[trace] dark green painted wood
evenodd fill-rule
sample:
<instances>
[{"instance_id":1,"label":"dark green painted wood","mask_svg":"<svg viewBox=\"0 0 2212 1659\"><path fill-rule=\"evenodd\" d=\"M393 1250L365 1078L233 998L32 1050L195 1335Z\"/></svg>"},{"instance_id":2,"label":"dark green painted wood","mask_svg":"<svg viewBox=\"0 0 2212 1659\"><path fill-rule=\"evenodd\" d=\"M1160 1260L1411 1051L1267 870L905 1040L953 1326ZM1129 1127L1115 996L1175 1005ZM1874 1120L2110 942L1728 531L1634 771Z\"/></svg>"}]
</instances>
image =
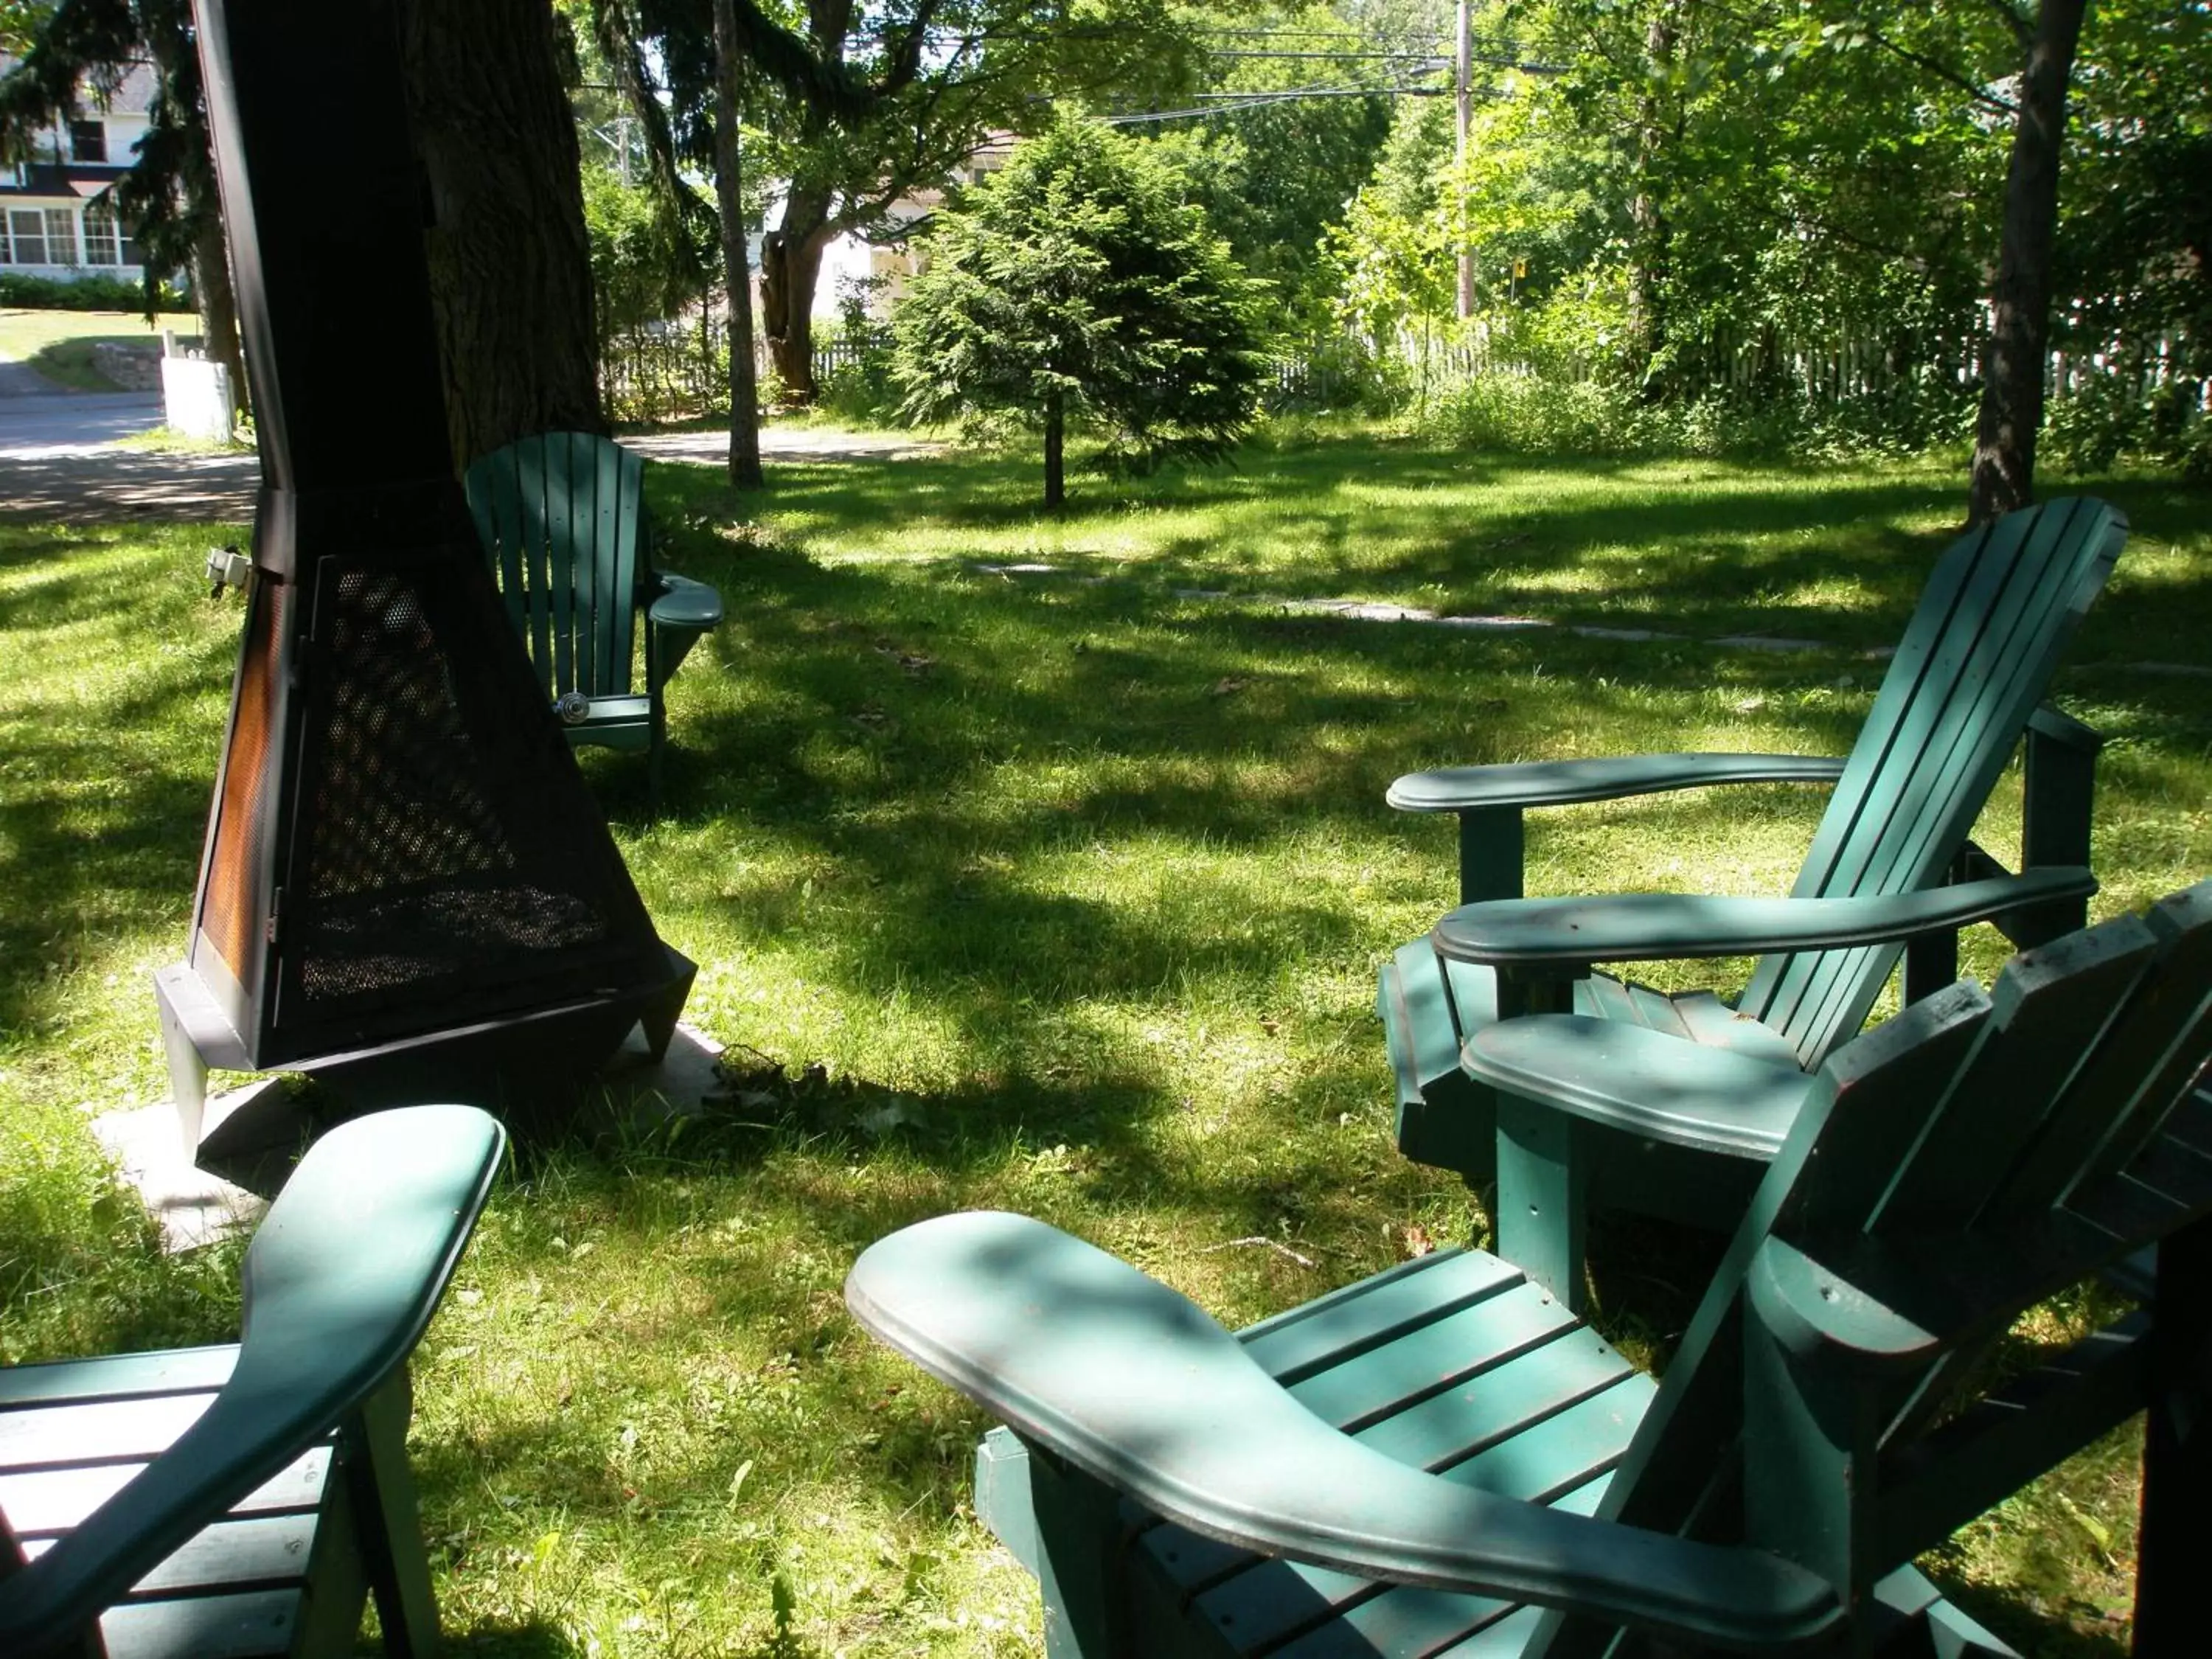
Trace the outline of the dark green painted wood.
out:
<instances>
[{"instance_id":1,"label":"dark green painted wood","mask_svg":"<svg viewBox=\"0 0 2212 1659\"><path fill-rule=\"evenodd\" d=\"M1372 1580L1350 1573L1285 1561L1271 1561L1197 1596L1192 1605L1192 1617L1212 1626L1225 1643L1239 1652L1264 1652L1379 1595L1382 1587Z\"/></svg>"},{"instance_id":2,"label":"dark green painted wood","mask_svg":"<svg viewBox=\"0 0 2212 1659\"><path fill-rule=\"evenodd\" d=\"M1236 1342L1182 1297L1082 1243L1020 1217L968 1214L923 1224L871 1247L848 1277L847 1298L864 1324L1000 1414L1033 1443L1044 1437L1071 1462L1196 1528L1319 1565L1455 1589L1595 1606L1636 1623L1652 1621L1736 1640L1786 1647L1830 1631L1836 1610L1814 1583L1777 1568L1770 1558L1715 1549L1644 1532L1589 1531L1600 1523L1414 1472L1334 1432L1288 1398Z\"/></svg>"},{"instance_id":3,"label":"dark green painted wood","mask_svg":"<svg viewBox=\"0 0 2212 1659\"><path fill-rule=\"evenodd\" d=\"M137 1460L53 1468L21 1468L10 1465L0 1475L0 1512L21 1536L58 1535L73 1529L101 1504L115 1495L145 1464ZM231 1505L228 1514L240 1516L317 1507L321 1504L331 1462L331 1448L325 1443L303 1453L274 1476Z\"/></svg>"},{"instance_id":4,"label":"dark green painted wood","mask_svg":"<svg viewBox=\"0 0 2212 1659\"><path fill-rule=\"evenodd\" d=\"M1517 805L1463 810L1457 815L1461 902L1520 898L1523 891L1524 834L1522 808Z\"/></svg>"},{"instance_id":5,"label":"dark green painted wood","mask_svg":"<svg viewBox=\"0 0 2212 1659\"><path fill-rule=\"evenodd\" d=\"M2148 968L2158 942L2148 928L2133 918L2124 918L2016 959L1993 990L1993 1015L1973 1087L1954 1090L1935 1107L1930 1123L1869 1220L1889 1230L1931 1224L1948 1216L1974 1213L2037 1129L2040 1120L2027 1103L2054 1097L2064 1080L2035 1074L2046 1066L2045 1049L2075 1057L2087 1054L2124 996Z\"/></svg>"},{"instance_id":6,"label":"dark green painted wood","mask_svg":"<svg viewBox=\"0 0 2212 1659\"><path fill-rule=\"evenodd\" d=\"M550 700L573 691L588 700L584 719L563 723L568 742L647 753L653 795L657 803L665 722L663 688L696 640L720 623L723 605L712 587L653 569L641 463L636 456L595 434L552 433L526 437L471 465L465 479L471 512L511 618L524 639L542 690ZM639 608L646 612L641 686L634 672Z\"/></svg>"},{"instance_id":7,"label":"dark green painted wood","mask_svg":"<svg viewBox=\"0 0 2212 1659\"><path fill-rule=\"evenodd\" d=\"M1559 1298L1523 1279L1481 1304L1456 1312L1447 1312L1380 1346L1335 1362L1290 1388L1289 1393L1309 1410L1342 1431L1355 1432L1447 1389L1467 1395L1480 1391L1486 1403L1510 1398L1510 1386L1502 1389L1497 1370L1577 1327ZM1479 1389L1463 1387L1480 1377Z\"/></svg>"},{"instance_id":8,"label":"dark green painted wood","mask_svg":"<svg viewBox=\"0 0 2212 1659\"><path fill-rule=\"evenodd\" d=\"M1128 1652L1118 1598L1114 1590L1119 1544L1121 1498L1109 1487L1030 1443L1030 1475L1047 1659L1071 1659Z\"/></svg>"},{"instance_id":9,"label":"dark green painted wood","mask_svg":"<svg viewBox=\"0 0 2212 1659\"><path fill-rule=\"evenodd\" d=\"M1453 769L1400 779L1389 798L1405 810L1492 811L1729 781L1728 759L1747 763L1744 775L1836 779L1837 787L1793 891L1807 898L1900 892L1943 879L2023 729L2036 776L2027 797L2028 865L2085 860L2094 733L2036 705L2081 616L2101 586L2124 539L2125 520L2101 502L2060 501L2017 515L1959 540L1938 561L1850 758L1820 770L1780 765L1761 773L1762 757L1653 757L1544 765ZM1386 968L1381 1012L1397 1080L1401 1147L1410 1155L1485 1180L1494 1171L1493 1150L1481 1133L1492 1092L1452 1076L1444 1063L1462 1035L1515 1011L1465 986L1477 964L1452 963L1442 972L1402 951ZM1785 939L1758 966L1743 1002L1807 1068L1862 1024L1899 953L1894 941L1808 948ZM1575 1011L1665 1027L1657 998L1595 980ZM2081 915L2078 892L2005 911L2003 925L2027 942L2051 936ZM1732 1030L1762 1029L1749 1018L1731 1024L1677 1008L1690 1036L1764 1054L1759 1042L1726 1042ZM1925 951L1911 990L1917 999L1942 978L1940 941ZM1607 1203L1643 1208L1636 1187L1595 1180ZM1676 940L1642 945L1656 954Z\"/></svg>"},{"instance_id":10,"label":"dark green painted wood","mask_svg":"<svg viewBox=\"0 0 2212 1659\"><path fill-rule=\"evenodd\" d=\"M1552 1340L1496 1364L1445 1391L1412 1400L1386 1398L1358 1415L1360 1443L1410 1466L1435 1471L1463 1470L1467 1483L1544 1502L1608 1470L1626 1446L1626 1430L1588 1443L1561 1415L1626 1384L1630 1392L1604 1402L1599 1414L1626 1413L1630 1428L1639 1417L1650 1384L1594 1333L1572 1322L1552 1328ZM1508 1443L1533 1447L1535 1462L1515 1464L1518 1476L1500 1462L1486 1473L1472 1464ZM1559 1427L1557 1435L1538 1431L1546 1424Z\"/></svg>"},{"instance_id":11,"label":"dark green painted wood","mask_svg":"<svg viewBox=\"0 0 2212 1659\"><path fill-rule=\"evenodd\" d=\"M1102 1549L1139 1528L1117 1588L1139 1642L1142 1654L1382 1653L1607 1651L1624 1550L1669 1536L1732 1547L1737 1565L1786 1556L1833 1587L1857 1651L2002 1652L1910 1569L1911 1558L2172 1385L2172 1462L2144 1559L2168 1562L2210 1479L2186 1430L2212 1402L2212 1096L2193 1084L2211 1051L2212 958L2193 948L2212 884L2014 960L1990 994L1954 985L1836 1052L1814 1076L1660 1386L1634 1374L1594 1334L1547 1310L1530 1281L1462 1298L1450 1286L1486 1267L1480 1251L1409 1266L1326 1298L1326 1320L1295 1311L1239 1344L1167 1290L1042 1224L1005 1217L946 1217L882 1241L857 1264L848 1293L862 1321L971 1394L1186 1523L1148 1526L1123 1502L1089 1534ZM1956 1389L2021 1310L2150 1243L2197 1251L2161 1263L2173 1300L2142 1322L2099 1334L1983 1402L1954 1410ZM1563 1524L1588 1515L1600 1534L1559 1533L1553 1567L1604 1559L1616 1588L1557 1596L1562 1619L1483 1605L1512 1598L1492 1563L1451 1577L1407 1565L1447 1516L1475 1552L1514 1551L1517 1528L1540 1515ZM2076 1176L2049 1182L2041 1206L1984 1203L1966 1144L2008 1104L2036 1152L2063 1127L2080 1152ZM1255 1350L1293 1360L1302 1377L1289 1394L1249 1366ZM1477 1035L1471 1049L1547 1025L1532 1019ZM2124 1128L2140 1142L2121 1168L2099 1171ZM1366 1544L1316 1539L1368 1514ZM1453 1489L1509 1506L1455 1516ZM1621 1050L1674 1039L1623 1024ZM1302 1332L1344 1335L1341 1354L1321 1353ZM1377 1461L1342 1462L1351 1443Z\"/></svg>"},{"instance_id":12,"label":"dark green painted wood","mask_svg":"<svg viewBox=\"0 0 2212 1659\"><path fill-rule=\"evenodd\" d=\"M438 1644L438 1622L427 1559L416 1520L417 1503L405 1449L405 1435L412 1408L410 1379L402 1367L362 1404L341 1469L348 1485L350 1513L363 1519L358 1543L390 1653L428 1658Z\"/></svg>"},{"instance_id":13,"label":"dark green painted wood","mask_svg":"<svg viewBox=\"0 0 2212 1659\"><path fill-rule=\"evenodd\" d=\"M67 1401L79 1403L220 1388L227 1381L236 1361L236 1344L224 1344L191 1349L39 1363L0 1369L0 1409L43 1401Z\"/></svg>"},{"instance_id":14,"label":"dark green painted wood","mask_svg":"<svg viewBox=\"0 0 2212 1659\"><path fill-rule=\"evenodd\" d=\"M358 1629L361 1589L373 1579L392 1652L428 1652L436 1631L404 1459L405 1364L459 1260L505 1146L498 1124L472 1108L418 1107L378 1113L330 1130L295 1170L245 1254L245 1333L236 1349L40 1368L0 1415L0 1490L24 1496L46 1530L33 1539L37 1560L0 1583L0 1652L40 1649L101 1618L134 1650L191 1632L204 1620L232 1630L241 1618L289 1641L312 1633L322 1653L349 1650ZM291 1577L314 1572L306 1602L173 1596L185 1584L264 1583L280 1560ZM70 1404L64 1384L72 1373L95 1395L91 1404ZM343 1447L335 1474L325 1447L335 1421ZM141 1607L135 1585L172 1599Z\"/></svg>"},{"instance_id":15,"label":"dark green painted wood","mask_svg":"<svg viewBox=\"0 0 2212 1659\"><path fill-rule=\"evenodd\" d=\"M1900 940L1924 932L1949 930L1991 918L2019 905L2093 893L2097 884L2085 868L2031 871L2020 877L1881 895L1771 899L1644 894L1596 899L1530 900L1461 907L1439 921L1430 935L1439 953L1512 970L1569 969L1594 962L1700 958L1802 949L1845 949L1866 941Z\"/></svg>"},{"instance_id":16,"label":"dark green painted wood","mask_svg":"<svg viewBox=\"0 0 2212 1659\"><path fill-rule=\"evenodd\" d=\"M1276 1382L1287 1385L1297 1383L1325 1364L1337 1364L1457 1309L1471 1306L1511 1287L1522 1277L1516 1267L1481 1253L1467 1251L1447 1257L1425 1272L1402 1275L1364 1297L1306 1312L1303 1317L1243 1338L1245 1352Z\"/></svg>"},{"instance_id":17,"label":"dark green painted wood","mask_svg":"<svg viewBox=\"0 0 2212 1659\"><path fill-rule=\"evenodd\" d=\"M1346 1610L1337 1620L1277 1650L1277 1659L1370 1659L1374 1654L1428 1655L1450 1647L1515 1613L1514 1605L1495 1600L1406 1587L1393 1587Z\"/></svg>"},{"instance_id":18,"label":"dark green painted wood","mask_svg":"<svg viewBox=\"0 0 2212 1659\"><path fill-rule=\"evenodd\" d=\"M1440 769L1401 776L1390 787L1386 798L1393 808L1414 811L1455 811L1588 803L1717 785L1798 781L1833 781L1844 773L1847 762L1834 757L1728 753L1680 753Z\"/></svg>"},{"instance_id":19,"label":"dark green painted wood","mask_svg":"<svg viewBox=\"0 0 2212 1659\"><path fill-rule=\"evenodd\" d=\"M227 1659L251 1659L290 1654L301 1600L297 1589L258 1590L231 1596L183 1598L123 1606L109 1612L101 1620L101 1635L110 1659L172 1659L184 1654L221 1654Z\"/></svg>"},{"instance_id":20,"label":"dark green painted wood","mask_svg":"<svg viewBox=\"0 0 2212 1659\"><path fill-rule=\"evenodd\" d=\"M1492 1217L1499 1252L1524 1269L1530 1279L1561 1300L1570 1311L1580 1313L1585 1297L1584 1269L1587 1232L1587 1164L1576 1156L1577 1119L1511 1092L1501 1091L1498 1098L1498 1190Z\"/></svg>"},{"instance_id":21,"label":"dark green painted wood","mask_svg":"<svg viewBox=\"0 0 2212 1659\"><path fill-rule=\"evenodd\" d=\"M1972 1520L2030 1483L2061 1457L2091 1443L2141 1410L2148 1396L2149 1346L2142 1340L2150 1320L2140 1316L2094 1335L2005 1387L1886 1460L1876 1528L1887 1551L1914 1555L1943 1542Z\"/></svg>"},{"instance_id":22,"label":"dark green painted wood","mask_svg":"<svg viewBox=\"0 0 2212 1659\"><path fill-rule=\"evenodd\" d=\"M1550 1014L1504 1023L1479 1031L1468 1045L1464 1062L1470 1074L1498 1089L1537 1102L1544 1115L1566 1116L1711 1153L1765 1162L1780 1150L1810 1084L1795 1067L1709 1046L1691 1043L1622 1021Z\"/></svg>"},{"instance_id":23,"label":"dark green painted wood","mask_svg":"<svg viewBox=\"0 0 2212 1659\"><path fill-rule=\"evenodd\" d=\"M2156 1351L2148 1402L2134 1630L2137 1652L2146 1655L2185 1652L2201 1638L2205 1494L2212 1488L2212 1221L2200 1221L2161 1243L2152 1313L2167 1338Z\"/></svg>"}]
</instances>

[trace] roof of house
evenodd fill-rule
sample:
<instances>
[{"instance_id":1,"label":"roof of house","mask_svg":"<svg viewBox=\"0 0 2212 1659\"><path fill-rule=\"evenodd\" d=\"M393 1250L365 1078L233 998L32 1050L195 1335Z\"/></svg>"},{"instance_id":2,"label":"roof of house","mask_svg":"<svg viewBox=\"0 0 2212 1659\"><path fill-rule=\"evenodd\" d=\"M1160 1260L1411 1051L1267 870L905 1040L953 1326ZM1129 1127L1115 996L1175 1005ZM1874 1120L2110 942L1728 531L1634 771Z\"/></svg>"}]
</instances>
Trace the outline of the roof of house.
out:
<instances>
[{"instance_id":1,"label":"roof of house","mask_svg":"<svg viewBox=\"0 0 2212 1659\"><path fill-rule=\"evenodd\" d=\"M151 64L138 62L124 66L115 85L104 90L94 78L88 76L80 83L79 100L82 113L143 114L149 111L157 92L157 81ZM15 70L21 60L0 52L0 77Z\"/></svg>"},{"instance_id":2,"label":"roof of house","mask_svg":"<svg viewBox=\"0 0 2212 1659\"><path fill-rule=\"evenodd\" d=\"M106 165L72 162L30 164L21 170L23 184L15 184L16 169L0 169L0 199L19 202L27 198L88 201L103 194L128 170L127 164Z\"/></svg>"}]
</instances>

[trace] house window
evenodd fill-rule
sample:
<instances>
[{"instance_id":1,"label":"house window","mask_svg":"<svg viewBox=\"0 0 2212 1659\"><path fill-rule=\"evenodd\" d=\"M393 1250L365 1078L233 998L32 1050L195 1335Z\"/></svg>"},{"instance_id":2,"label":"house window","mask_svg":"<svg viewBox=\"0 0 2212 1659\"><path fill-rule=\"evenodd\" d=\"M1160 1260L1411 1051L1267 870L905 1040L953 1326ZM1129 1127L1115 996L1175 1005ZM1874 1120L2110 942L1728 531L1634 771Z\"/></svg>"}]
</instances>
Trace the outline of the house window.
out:
<instances>
[{"instance_id":1,"label":"house window","mask_svg":"<svg viewBox=\"0 0 2212 1659\"><path fill-rule=\"evenodd\" d=\"M94 203L86 208L83 216L83 230L86 263L90 265L112 266L118 264L118 227L113 210L104 203Z\"/></svg>"},{"instance_id":2,"label":"house window","mask_svg":"<svg viewBox=\"0 0 2212 1659\"><path fill-rule=\"evenodd\" d=\"M9 219L14 245L15 262L22 264L44 264L47 263L44 216L38 210L17 210L10 212Z\"/></svg>"},{"instance_id":3,"label":"house window","mask_svg":"<svg viewBox=\"0 0 2212 1659\"><path fill-rule=\"evenodd\" d=\"M71 158L77 162L104 163L108 160L104 123L98 119L71 120L69 125Z\"/></svg>"},{"instance_id":4,"label":"house window","mask_svg":"<svg viewBox=\"0 0 2212 1659\"><path fill-rule=\"evenodd\" d=\"M50 208L45 210L45 228L48 264L73 267L79 263L76 215L71 210Z\"/></svg>"}]
</instances>

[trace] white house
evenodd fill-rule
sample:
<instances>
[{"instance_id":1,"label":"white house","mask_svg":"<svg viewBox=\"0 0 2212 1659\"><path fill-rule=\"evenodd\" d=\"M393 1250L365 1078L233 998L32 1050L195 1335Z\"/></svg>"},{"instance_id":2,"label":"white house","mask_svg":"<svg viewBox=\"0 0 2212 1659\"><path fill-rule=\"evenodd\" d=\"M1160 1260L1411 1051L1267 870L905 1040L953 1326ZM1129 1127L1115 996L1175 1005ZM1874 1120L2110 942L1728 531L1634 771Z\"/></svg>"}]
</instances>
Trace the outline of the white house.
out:
<instances>
[{"instance_id":1,"label":"white house","mask_svg":"<svg viewBox=\"0 0 2212 1659\"><path fill-rule=\"evenodd\" d=\"M886 222L870 239L843 232L825 245L812 309L817 319L836 315L843 295L856 283L880 284L868 289L868 310L879 319L888 314L889 305L916 270L917 262L907 242L911 230L943 204L945 191L936 187L910 191L890 204ZM1002 167L1018 139L1012 132L993 132L972 152L961 169L957 183L973 185Z\"/></svg>"},{"instance_id":2,"label":"white house","mask_svg":"<svg viewBox=\"0 0 2212 1659\"><path fill-rule=\"evenodd\" d=\"M77 118L58 121L32 156L0 167L0 270L65 281L96 275L137 282L143 276L141 253L114 212L110 190L132 163L136 148L147 131L155 83L151 68L136 64L105 98L90 86L81 94ZM0 76L15 68L15 60L0 55Z\"/></svg>"}]
</instances>

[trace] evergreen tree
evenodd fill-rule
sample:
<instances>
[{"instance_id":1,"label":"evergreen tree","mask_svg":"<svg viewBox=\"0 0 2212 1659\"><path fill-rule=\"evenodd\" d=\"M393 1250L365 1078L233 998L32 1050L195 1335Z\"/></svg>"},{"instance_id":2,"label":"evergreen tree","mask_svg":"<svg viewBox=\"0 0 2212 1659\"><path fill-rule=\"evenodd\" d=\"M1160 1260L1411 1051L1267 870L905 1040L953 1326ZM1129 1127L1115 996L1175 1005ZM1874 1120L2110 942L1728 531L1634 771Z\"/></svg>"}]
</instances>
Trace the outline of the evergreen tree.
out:
<instances>
[{"instance_id":1,"label":"evergreen tree","mask_svg":"<svg viewBox=\"0 0 2212 1659\"><path fill-rule=\"evenodd\" d=\"M1106 465L1144 471L1168 457L1219 460L1248 430L1256 410L1261 367L1257 285L1240 269L1154 149L1090 123L1068 118L1014 150L1007 164L939 216L923 243L924 264L896 312L896 374L909 416L927 420L1011 415L1043 432L1046 507L1064 501L1064 436L1071 422L1086 424L1104 438Z\"/></svg>"}]
</instances>

